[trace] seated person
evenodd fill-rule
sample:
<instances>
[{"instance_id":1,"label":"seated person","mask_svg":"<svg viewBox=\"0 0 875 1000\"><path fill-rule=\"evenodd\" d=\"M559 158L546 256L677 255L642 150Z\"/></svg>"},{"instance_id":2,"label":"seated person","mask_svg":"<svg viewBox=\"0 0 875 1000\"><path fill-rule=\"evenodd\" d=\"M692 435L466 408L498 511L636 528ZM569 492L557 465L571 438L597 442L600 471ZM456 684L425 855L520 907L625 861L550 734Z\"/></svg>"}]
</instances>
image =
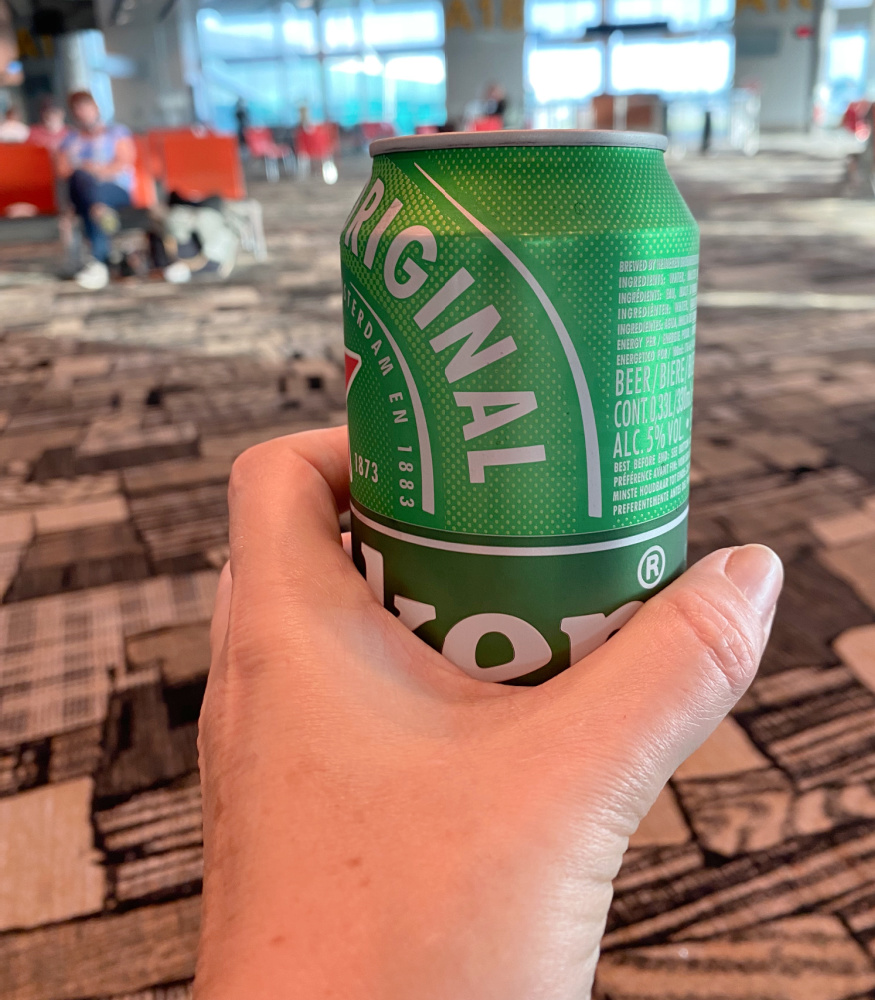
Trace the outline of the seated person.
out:
<instances>
[{"instance_id":1,"label":"seated person","mask_svg":"<svg viewBox=\"0 0 875 1000\"><path fill-rule=\"evenodd\" d=\"M19 111L14 105L10 105L5 111L2 122L0 122L0 142L7 143L22 143L28 140L30 129L22 120Z\"/></svg>"},{"instance_id":2,"label":"seated person","mask_svg":"<svg viewBox=\"0 0 875 1000\"><path fill-rule=\"evenodd\" d=\"M121 125L106 125L101 120L99 108L90 92L78 91L69 96L68 103L74 127L60 145L57 160L58 175L68 182L70 202L81 219L86 237L91 247L92 258L74 278L81 287L95 290L106 286L109 280L108 261L110 249L110 237L121 226L116 209L130 205L134 178L135 148L129 130Z\"/></svg>"},{"instance_id":3,"label":"seated person","mask_svg":"<svg viewBox=\"0 0 875 1000\"><path fill-rule=\"evenodd\" d=\"M64 110L58 106L49 98L44 100L41 106L39 122L31 128L29 141L48 149L52 153L56 153L69 132L65 122Z\"/></svg>"}]
</instances>

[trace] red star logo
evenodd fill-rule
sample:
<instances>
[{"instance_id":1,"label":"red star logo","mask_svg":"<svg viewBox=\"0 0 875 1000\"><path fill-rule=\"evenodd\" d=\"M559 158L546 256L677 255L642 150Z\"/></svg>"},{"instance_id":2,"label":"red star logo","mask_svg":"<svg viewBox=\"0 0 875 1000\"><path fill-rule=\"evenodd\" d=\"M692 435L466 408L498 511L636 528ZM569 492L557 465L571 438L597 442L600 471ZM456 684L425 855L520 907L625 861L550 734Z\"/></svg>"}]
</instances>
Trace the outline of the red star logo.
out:
<instances>
[{"instance_id":1,"label":"red star logo","mask_svg":"<svg viewBox=\"0 0 875 1000\"><path fill-rule=\"evenodd\" d=\"M346 395L348 396L351 384L355 376L361 367L362 361L362 357L345 347L345 385Z\"/></svg>"}]
</instances>

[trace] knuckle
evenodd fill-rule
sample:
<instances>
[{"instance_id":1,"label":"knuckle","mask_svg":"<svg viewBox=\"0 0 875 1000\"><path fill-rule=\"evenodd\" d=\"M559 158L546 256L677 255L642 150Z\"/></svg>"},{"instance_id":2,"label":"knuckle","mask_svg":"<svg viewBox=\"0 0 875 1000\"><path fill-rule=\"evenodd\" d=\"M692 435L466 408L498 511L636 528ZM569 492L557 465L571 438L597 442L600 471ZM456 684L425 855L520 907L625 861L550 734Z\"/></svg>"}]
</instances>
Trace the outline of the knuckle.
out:
<instances>
[{"instance_id":1,"label":"knuckle","mask_svg":"<svg viewBox=\"0 0 875 1000\"><path fill-rule=\"evenodd\" d=\"M229 495L234 496L252 480L253 475L261 465L262 459L260 452L264 445L257 445L242 452L233 462L229 479Z\"/></svg>"},{"instance_id":2,"label":"knuckle","mask_svg":"<svg viewBox=\"0 0 875 1000\"><path fill-rule=\"evenodd\" d=\"M288 436L259 443L243 451L233 462L229 479L229 495L233 498L255 482L259 482L266 474L282 470L283 475L295 480L316 471L297 450L292 442L295 436Z\"/></svg>"},{"instance_id":3,"label":"knuckle","mask_svg":"<svg viewBox=\"0 0 875 1000\"><path fill-rule=\"evenodd\" d=\"M747 687L758 665L761 653L761 630L748 628L744 619L733 612L732 605L726 606L719 600L700 590L686 589L677 594L672 602L675 615L682 630L699 649L709 666L726 681L733 693L740 693Z\"/></svg>"}]
</instances>

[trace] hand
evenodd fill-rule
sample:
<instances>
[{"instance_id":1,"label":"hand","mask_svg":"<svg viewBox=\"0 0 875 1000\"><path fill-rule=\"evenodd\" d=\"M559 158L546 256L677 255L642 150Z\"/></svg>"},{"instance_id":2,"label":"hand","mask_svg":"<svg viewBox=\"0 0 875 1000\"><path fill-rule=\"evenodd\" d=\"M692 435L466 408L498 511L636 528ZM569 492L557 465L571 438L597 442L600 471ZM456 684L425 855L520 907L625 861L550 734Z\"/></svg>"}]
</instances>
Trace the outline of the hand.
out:
<instances>
[{"instance_id":1,"label":"hand","mask_svg":"<svg viewBox=\"0 0 875 1000\"><path fill-rule=\"evenodd\" d=\"M106 165L100 163L88 161L82 164L81 169L92 176L99 181L103 181L107 179L108 174Z\"/></svg>"},{"instance_id":2,"label":"hand","mask_svg":"<svg viewBox=\"0 0 875 1000\"><path fill-rule=\"evenodd\" d=\"M537 689L488 684L470 678L416 638L378 604L342 547L336 510L347 504L348 461L344 428L299 434L260 445L237 459L230 485L230 565L222 573L212 629L213 658L201 719L200 748L204 803L204 917L195 994L198 1000L335 1000L580 1000L589 993L614 878L629 837L674 769L709 735L750 683L765 644L783 574L777 556L759 545L713 553L654 598L607 645Z\"/></svg>"}]
</instances>

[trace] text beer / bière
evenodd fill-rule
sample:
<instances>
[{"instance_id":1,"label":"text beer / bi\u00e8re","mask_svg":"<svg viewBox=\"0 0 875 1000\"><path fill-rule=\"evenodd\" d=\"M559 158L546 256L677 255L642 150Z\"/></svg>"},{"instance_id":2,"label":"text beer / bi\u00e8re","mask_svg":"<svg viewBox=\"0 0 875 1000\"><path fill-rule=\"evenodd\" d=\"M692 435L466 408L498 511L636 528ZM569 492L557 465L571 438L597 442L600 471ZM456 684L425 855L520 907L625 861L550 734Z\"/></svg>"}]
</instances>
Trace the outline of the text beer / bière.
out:
<instances>
[{"instance_id":1,"label":"text beer / bi\u00e8re","mask_svg":"<svg viewBox=\"0 0 875 1000\"><path fill-rule=\"evenodd\" d=\"M680 573L685 559L698 253L698 230L664 165L665 140L660 136L617 132L533 131L441 135L382 140L372 144L373 174L341 233L354 560L376 594L408 627L471 675L488 680L534 683L549 677L598 646L635 613L642 600Z\"/></svg>"}]
</instances>

